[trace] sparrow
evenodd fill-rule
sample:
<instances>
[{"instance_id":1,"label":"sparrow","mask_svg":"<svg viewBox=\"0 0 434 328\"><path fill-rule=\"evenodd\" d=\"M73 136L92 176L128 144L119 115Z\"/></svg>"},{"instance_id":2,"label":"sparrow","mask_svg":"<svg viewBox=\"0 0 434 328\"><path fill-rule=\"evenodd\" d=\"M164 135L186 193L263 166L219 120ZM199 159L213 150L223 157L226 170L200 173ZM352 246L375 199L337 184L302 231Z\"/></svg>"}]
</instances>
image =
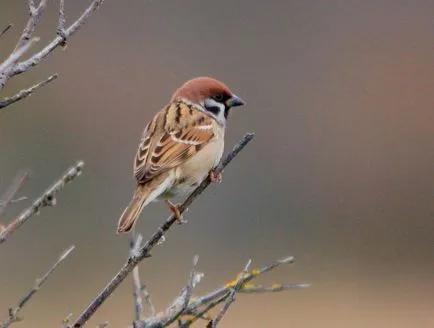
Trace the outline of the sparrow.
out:
<instances>
[{"instance_id":1,"label":"sparrow","mask_svg":"<svg viewBox=\"0 0 434 328\"><path fill-rule=\"evenodd\" d=\"M134 159L133 170L137 184L131 201L122 213L118 223L117 234L127 232L132 229L144 207L153 201L162 200L166 201L169 209L181 223L182 219L178 206L169 200L177 196L185 196L192 192L205 178L209 177L212 182L221 182L221 174L214 170L222 157L224 146L224 138L227 119L231 108L244 105L244 101L233 93L225 84L211 77L198 77L185 82L173 95L168 105L158 112L145 128Z\"/></svg>"}]
</instances>

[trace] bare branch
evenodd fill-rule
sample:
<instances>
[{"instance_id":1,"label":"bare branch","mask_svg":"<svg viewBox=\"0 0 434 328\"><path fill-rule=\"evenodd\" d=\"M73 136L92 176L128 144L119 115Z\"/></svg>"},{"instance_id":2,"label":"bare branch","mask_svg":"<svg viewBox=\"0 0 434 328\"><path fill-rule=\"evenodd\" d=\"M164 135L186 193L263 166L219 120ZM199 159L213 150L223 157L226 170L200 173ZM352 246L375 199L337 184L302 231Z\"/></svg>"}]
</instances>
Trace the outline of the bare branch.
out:
<instances>
[{"instance_id":1,"label":"bare branch","mask_svg":"<svg viewBox=\"0 0 434 328\"><path fill-rule=\"evenodd\" d=\"M122 282L137 264L145 258L150 256L150 252L163 236L177 220L176 216L172 215L164 222L152 236L140 249L138 256L130 257L121 269L80 315L77 319L74 325L74 328L82 327L92 316L112 293ZM255 134L248 133L238 142L232 150L216 168L216 172L222 172L223 170L253 138ZM192 202L209 186L210 182L209 178L207 178L192 192L179 208L180 213L183 213Z\"/></svg>"},{"instance_id":2,"label":"bare branch","mask_svg":"<svg viewBox=\"0 0 434 328\"><path fill-rule=\"evenodd\" d=\"M29 0L28 1L29 13L30 17L22 33L20 38L17 43L13 52L14 52L23 47L31 40L36 27L47 4L47 0L41 0L38 6L36 8L33 1Z\"/></svg>"},{"instance_id":3,"label":"bare branch","mask_svg":"<svg viewBox=\"0 0 434 328\"><path fill-rule=\"evenodd\" d=\"M25 296L19 301L18 305L14 308L9 308L9 317L5 322L0 325L1 328L7 328L13 323L22 320L18 316L19 311L23 308L28 301L34 296L46 281L49 277L57 268L68 256L72 252L75 247L76 246L72 245L68 249L64 251L58 259L46 273L40 278L35 280L35 284Z\"/></svg>"},{"instance_id":4,"label":"bare branch","mask_svg":"<svg viewBox=\"0 0 434 328\"><path fill-rule=\"evenodd\" d=\"M232 288L239 282L239 278L228 283L224 286L204 296L198 298L193 301L187 308L187 312L194 312L198 308L208 303L225 295L230 293ZM295 258L291 256L280 260L279 260L267 266L265 266L259 269L255 269L250 272L242 277L242 286L259 276L278 267L283 264L293 263Z\"/></svg>"},{"instance_id":5,"label":"bare branch","mask_svg":"<svg viewBox=\"0 0 434 328\"><path fill-rule=\"evenodd\" d=\"M57 73L50 76L46 79L38 83L27 89L22 90L16 94L14 96L1 99L0 100L0 109L4 108L31 95L38 89L43 87L54 80L58 77Z\"/></svg>"},{"instance_id":6,"label":"bare branch","mask_svg":"<svg viewBox=\"0 0 434 328\"><path fill-rule=\"evenodd\" d=\"M135 316L136 320L141 320L143 317L143 308L142 289L142 285L140 279L139 271L139 267L137 265L132 271L133 290L133 294L135 305ZM139 251L143 237L139 234L137 234L133 231L131 234L130 247L130 257L134 257Z\"/></svg>"},{"instance_id":7,"label":"bare branch","mask_svg":"<svg viewBox=\"0 0 434 328\"><path fill-rule=\"evenodd\" d=\"M151 316L155 316L156 312L155 306L154 305L152 301L151 295L148 291L146 287L146 285L142 285L141 289L143 294L143 298L147 304L149 308L149 311Z\"/></svg>"},{"instance_id":8,"label":"bare branch","mask_svg":"<svg viewBox=\"0 0 434 328\"><path fill-rule=\"evenodd\" d=\"M237 292L240 293L270 293L286 291L297 289L307 288L310 287L310 284L272 284L271 286L253 285L245 285Z\"/></svg>"},{"instance_id":9,"label":"bare branch","mask_svg":"<svg viewBox=\"0 0 434 328\"><path fill-rule=\"evenodd\" d=\"M4 230L0 232L0 244L6 241L8 237L30 219L33 215L38 214L40 210L44 207L49 206L54 206L56 203L56 194L65 187L65 185L73 180L77 177L81 175L84 164L81 160L73 166L48 189L39 197L34 201L32 205L15 218L12 222L7 225Z\"/></svg>"},{"instance_id":10,"label":"bare branch","mask_svg":"<svg viewBox=\"0 0 434 328\"><path fill-rule=\"evenodd\" d=\"M38 38L32 38L36 27L48 2L47 0L41 0L37 6L33 0L28 0L28 5L30 17L19 39L15 48L7 59L0 66L0 91L4 88L10 78L16 75L27 71L32 67L37 65L43 59L50 54L53 50L59 46L64 47L66 44L66 39L70 37L80 28L86 23L91 16L102 4L105 0L93 0L80 17L67 28L65 26L64 0L60 0L59 11L59 17L57 29L57 36L47 45L41 50L28 59L21 62L17 63L19 59ZM24 92L19 94L24 95L20 97L16 96L6 99L0 102L4 107L22 99L29 94ZM0 35L1 37L10 27L6 27ZM13 98L14 102L9 100ZM48 82L52 80L50 78Z\"/></svg>"},{"instance_id":11,"label":"bare branch","mask_svg":"<svg viewBox=\"0 0 434 328\"><path fill-rule=\"evenodd\" d=\"M157 328L164 327L168 326L177 320L181 314L185 311L190 301L192 294L194 288L201 279L204 274L196 272L196 267L198 259L198 256L196 255L193 260L193 266L191 271L189 280L186 286L182 290L180 294L166 310L150 318L143 321L136 321L134 327L139 328ZM136 324L137 322L141 322L137 325Z\"/></svg>"},{"instance_id":12,"label":"bare branch","mask_svg":"<svg viewBox=\"0 0 434 328\"><path fill-rule=\"evenodd\" d=\"M190 300L188 304L181 313L177 313L178 327L186 328L189 327L199 319L209 320L208 324L211 328L214 322L215 327L219 322L233 301L236 293L249 292L275 292L308 287L305 284L293 285L273 284L269 289L258 285L253 285L250 281L258 277L264 273L276 268L282 264L293 263L294 257L289 257L275 262L269 265L259 269L254 269L249 273L247 264L242 273L238 275L236 279L229 282L222 287L204 296ZM153 317L132 323L134 328L155 328L166 327L171 323L167 319L170 314L170 310L166 310ZM225 304L214 321L209 317L209 311L218 305L225 302Z\"/></svg>"},{"instance_id":13,"label":"bare branch","mask_svg":"<svg viewBox=\"0 0 434 328\"><path fill-rule=\"evenodd\" d=\"M226 294L219 298L208 303L203 309L198 312L193 312L191 313L192 317L185 321L186 322L180 324L179 328L185 328L190 326L199 319L204 319L212 322L212 318L206 316L209 312L211 310L218 305L226 300L230 295L231 294L227 293Z\"/></svg>"},{"instance_id":14,"label":"bare branch","mask_svg":"<svg viewBox=\"0 0 434 328\"><path fill-rule=\"evenodd\" d=\"M22 170L18 172L9 188L8 189L2 197L2 201L0 207L0 219L4 216L10 203L14 202L14 199L19 190L28 178L30 174L30 170Z\"/></svg>"},{"instance_id":15,"label":"bare branch","mask_svg":"<svg viewBox=\"0 0 434 328\"><path fill-rule=\"evenodd\" d=\"M11 76L13 76L24 72L28 70L32 67L37 65L43 59L51 53L55 49L59 46L64 45L65 40L69 38L86 23L93 13L98 10L104 1L105 0L93 0L91 4L75 22L65 29L61 36L56 37L43 49L37 53L27 60L17 64L14 69Z\"/></svg>"},{"instance_id":16,"label":"bare branch","mask_svg":"<svg viewBox=\"0 0 434 328\"><path fill-rule=\"evenodd\" d=\"M226 300L224 305L219 313L215 319L209 322L209 323L206 328L215 328L221 320L229 308L231 304L235 301L235 297L236 293L240 290L243 284L243 278L248 274L248 270L251 264L251 258L247 263L236 284L232 290L229 296Z\"/></svg>"},{"instance_id":17,"label":"bare branch","mask_svg":"<svg viewBox=\"0 0 434 328\"><path fill-rule=\"evenodd\" d=\"M27 42L10 54L10 55L4 62L0 64L0 75L7 75L12 65L13 66L29 49L29 48L40 40L39 38L35 37L36 38L32 38Z\"/></svg>"},{"instance_id":18,"label":"bare branch","mask_svg":"<svg viewBox=\"0 0 434 328\"><path fill-rule=\"evenodd\" d=\"M13 27L13 24L9 23L0 33L0 39L5 33L9 32L7 31Z\"/></svg>"}]
</instances>

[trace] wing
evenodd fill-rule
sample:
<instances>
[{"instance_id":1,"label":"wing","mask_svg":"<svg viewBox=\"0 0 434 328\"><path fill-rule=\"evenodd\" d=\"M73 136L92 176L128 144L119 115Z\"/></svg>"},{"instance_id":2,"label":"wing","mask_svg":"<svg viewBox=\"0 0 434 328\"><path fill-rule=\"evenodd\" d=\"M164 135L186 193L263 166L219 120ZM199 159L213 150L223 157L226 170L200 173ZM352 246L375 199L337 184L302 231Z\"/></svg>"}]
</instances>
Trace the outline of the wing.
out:
<instances>
[{"instance_id":1,"label":"wing","mask_svg":"<svg viewBox=\"0 0 434 328\"><path fill-rule=\"evenodd\" d=\"M214 138L214 124L213 119L204 113L183 102L175 102L170 104L156 115L152 121L146 127L141 140L134 162L134 175L139 183L145 183L157 175L179 165L194 155L204 147L208 142Z\"/></svg>"}]
</instances>

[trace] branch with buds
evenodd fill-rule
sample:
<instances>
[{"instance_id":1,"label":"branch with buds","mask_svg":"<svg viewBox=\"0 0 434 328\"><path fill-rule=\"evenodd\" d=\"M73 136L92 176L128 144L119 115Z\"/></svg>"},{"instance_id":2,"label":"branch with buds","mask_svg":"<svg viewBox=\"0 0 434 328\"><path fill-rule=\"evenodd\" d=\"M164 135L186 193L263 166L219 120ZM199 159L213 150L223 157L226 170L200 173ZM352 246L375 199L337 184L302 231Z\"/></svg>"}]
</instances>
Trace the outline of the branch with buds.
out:
<instances>
[{"instance_id":1,"label":"branch with buds","mask_svg":"<svg viewBox=\"0 0 434 328\"><path fill-rule=\"evenodd\" d=\"M42 0L36 5L34 0L28 0L27 3L29 14L29 18L25 27L14 49L10 54L0 65L0 93L11 78L17 75L28 71L33 67L37 65L57 48L66 46L67 40L87 22L93 13L99 9L104 0L93 0L87 9L81 15L81 16L68 27L66 27L65 10L65 0L59 0L59 14L56 34L58 35L41 50L35 53L28 59L20 61L24 54L26 54L40 39L34 36L35 29L41 18L47 6L48 0ZM29 88L22 90L13 96L0 99L0 109L4 108L14 103L27 97L40 88L41 88L57 78L58 74L56 73ZM12 24L7 24L0 33L0 39L12 28Z\"/></svg>"}]
</instances>

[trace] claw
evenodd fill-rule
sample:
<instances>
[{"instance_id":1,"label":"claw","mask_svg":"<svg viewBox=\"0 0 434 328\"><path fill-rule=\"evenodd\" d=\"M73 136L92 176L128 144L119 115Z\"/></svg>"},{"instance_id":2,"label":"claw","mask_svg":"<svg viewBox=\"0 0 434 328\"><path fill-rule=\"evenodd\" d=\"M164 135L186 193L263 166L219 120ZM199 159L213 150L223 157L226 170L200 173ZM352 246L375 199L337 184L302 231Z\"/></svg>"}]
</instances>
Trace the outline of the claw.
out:
<instances>
[{"instance_id":1,"label":"claw","mask_svg":"<svg viewBox=\"0 0 434 328\"><path fill-rule=\"evenodd\" d=\"M173 204L171 201L167 200L166 199L167 206L168 204L169 209L175 216L179 224L186 223L187 221L183 219L183 217L179 209L180 204Z\"/></svg>"}]
</instances>

